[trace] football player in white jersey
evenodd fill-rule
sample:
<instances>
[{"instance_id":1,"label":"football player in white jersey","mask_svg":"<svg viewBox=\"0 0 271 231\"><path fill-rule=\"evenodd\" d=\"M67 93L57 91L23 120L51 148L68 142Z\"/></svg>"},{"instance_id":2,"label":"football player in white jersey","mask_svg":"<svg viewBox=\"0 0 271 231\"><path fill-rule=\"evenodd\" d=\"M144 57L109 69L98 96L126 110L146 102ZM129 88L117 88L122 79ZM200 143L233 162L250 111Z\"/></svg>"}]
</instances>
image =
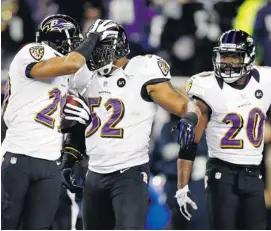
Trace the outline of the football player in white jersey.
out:
<instances>
[{"instance_id":1,"label":"football player in white jersey","mask_svg":"<svg viewBox=\"0 0 271 231\"><path fill-rule=\"evenodd\" d=\"M84 54L90 53L99 39L103 39L103 34L101 30L79 46L82 38L79 27L75 20L65 15L54 15L48 17L41 22L36 35L37 42L26 45L15 56L10 66L6 95L4 100L2 117L7 127L6 136L2 144L2 152L4 156L1 171L2 191L1 195L2 209L2 229L18 229L22 219L23 229L50 229L58 204L61 183L60 176L60 162L56 161L60 156L62 140L62 134L57 131L60 119L59 105L62 97L67 91L67 76L53 78L58 76L76 72L85 62ZM76 48L76 52L72 52L70 56L61 57ZM83 55L79 52L84 48ZM88 50L83 46L88 45ZM107 31L105 36L110 35Z\"/></svg>"},{"instance_id":2,"label":"football player in white jersey","mask_svg":"<svg viewBox=\"0 0 271 231\"><path fill-rule=\"evenodd\" d=\"M246 32L238 30L231 30L222 34L218 41L218 45L213 50L214 54L213 59L214 71L197 74L188 80L187 89L188 95L193 98L203 114L196 130L194 142L186 152L180 151L178 163L178 189L176 197L183 215L189 220L191 219L190 208L197 209L196 204L191 198L188 185L197 146L203 132L206 128L206 133L209 157L206 168L206 205L210 221L211 229L261 229L265 229L266 221L266 211L264 197L264 187L260 167L262 160L264 129L266 114L271 104L271 69L267 67L259 67L253 65L255 57L255 48L253 40Z\"/></svg>"},{"instance_id":3,"label":"football player in white jersey","mask_svg":"<svg viewBox=\"0 0 271 231\"><path fill-rule=\"evenodd\" d=\"M65 103L63 124L67 125L71 122L76 122L87 127L86 131L81 130L79 135L78 130L70 133L71 137L86 136L82 141L82 146L86 145L86 153L89 157L88 171L86 175L83 197L83 221L84 229L144 229L144 225L149 203L148 190L149 162L149 145L150 135L155 113L158 105L179 116L183 116L179 126L180 132L180 142L184 150L193 138L193 131L200 116L199 110L192 104L187 105L189 101L185 96L175 90L170 83L170 69L168 64L161 58L155 55L138 56L128 60L127 56L130 52L126 32L120 24L114 28L118 33L117 44L109 39L102 42L95 49L90 60L84 68L77 72L70 84L73 91L79 92L79 97L74 96ZM80 152L66 150L66 158L71 164L62 173L64 185L71 186L72 162L80 159ZM93 26L90 30L93 34L97 28ZM87 82L83 76L90 76ZM88 126L91 118L93 122Z\"/></svg>"}]
</instances>

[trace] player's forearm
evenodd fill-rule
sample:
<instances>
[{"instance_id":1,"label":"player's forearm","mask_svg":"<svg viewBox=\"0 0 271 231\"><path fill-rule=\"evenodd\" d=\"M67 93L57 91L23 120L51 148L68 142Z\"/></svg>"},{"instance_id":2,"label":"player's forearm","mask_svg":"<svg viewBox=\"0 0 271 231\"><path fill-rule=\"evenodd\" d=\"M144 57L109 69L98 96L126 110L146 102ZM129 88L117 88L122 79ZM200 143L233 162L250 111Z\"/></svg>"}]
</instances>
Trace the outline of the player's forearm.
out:
<instances>
[{"instance_id":1,"label":"player's forearm","mask_svg":"<svg viewBox=\"0 0 271 231\"><path fill-rule=\"evenodd\" d=\"M187 112L188 107L188 103L190 102L188 97L184 94L174 89L174 91L166 98L174 104L171 105L169 101L168 103L170 112L174 114L181 117L182 116ZM193 106L189 106L192 108L189 110L193 110L195 109L191 107Z\"/></svg>"},{"instance_id":2,"label":"player's forearm","mask_svg":"<svg viewBox=\"0 0 271 231\"><path fill-rule=\"evenodd\" d=\"M264 137L264 143L271 143L271 126L269 122L266 122L265 126Z\"/></svg>"},{"instance_id":3,"label":"player's forearm","mask_svg":"<svg viewBox=\"0 0 271 231\"><path fill-rule=\"evenodd\" d=\"M177 162L177 171L178 177L177 188L180 189L187 185L188 185L192 171L193 163L194 162L190 160L178 159Z\"/></svg>"},{"instance_id":4,"label":"player's forearm","mask_svg":"<svg viewBox=\"0 0 271 231\"><path fill-rule=\"evenodd\" d=\"M187 113L190 113L191 112L196 114L198 119L199 122L200 117L201 119L202 113L200 109L194 102L190 101L189 101L187 105Z\"/></svg>"},{"instance_id":5,"label":"player's forearm","mask_svg":"<svg viewBox=\"0 0 271 231\"><path fill-rule=\"evenodd\" d=\"M81 67L85 65L86 62L90 57L95 47L99 40L100 36L93 33L88 36L75 50L75 51L70 53L67 57L57 57L44 61L38 63L33 66L30 73L29 77L36 78L51 78L60 76L65 75L73 74L77 72Z\"/></svg>"},{"instance_id":6,"label":"player's forearm","mask_svg":"<svg viewBox=\"0 0 271 231\"><path fill-rule=\"evenodd\" d=\"M155 103L156 103L164 109L169 112L176 115L182 117L180 116L184 115L187 109L187 104L189 101L188 97L179 92L178 92L174 89L173 91L169 92L156 91L152 91L150 94L150 95Z\"/></svg>"},{"instance_id":7,"label":"player's forearm","mask_svg":"<svg viewBox=\"0 0 271 231\"><path fill-rule=\"evenodd\" d=\"M76 52L72 52L66 57L57 57L37 63L32 69L30 73L31 77L34 78L52 78L60 76L72 74L77 72L81 67L85 65L86 61L86 59L80 54Z\"/></svg>"}]
</instances>

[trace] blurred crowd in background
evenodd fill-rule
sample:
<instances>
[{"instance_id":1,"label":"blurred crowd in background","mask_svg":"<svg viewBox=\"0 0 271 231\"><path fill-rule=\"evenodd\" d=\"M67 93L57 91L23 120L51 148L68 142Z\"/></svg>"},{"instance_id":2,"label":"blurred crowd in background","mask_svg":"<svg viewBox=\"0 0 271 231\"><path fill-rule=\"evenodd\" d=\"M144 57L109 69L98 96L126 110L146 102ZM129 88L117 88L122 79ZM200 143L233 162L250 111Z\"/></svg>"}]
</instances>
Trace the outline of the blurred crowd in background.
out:
<instances>
[{"instance_id":1,"label":"blurred crowd in background","mask_svg":"<svg viewBox=\"0 0 271 231\"><path fill-rule=\"evenodd\" d=\"M199 72L212 70L212 48L221 33L232 28L245 30L255 38L257 52L256 63L260 65L271 66L271 0L266 0L2 0L1 30L2 40L1 49L2 87L0 92L4 93L4 80L3 71L8 69L11 61L18 50L27 43L35 41L35 31L37 26L43 18L49 15L59 13L66 14L74 18L80 24L83 34L96 18L109 18L115 20L123 25L127 31L131 50L131 56L153 53L162 57L170 64L172 76L184 76L188 77ZM155 137L152 147L151 155L152 186L150 190L151 196L153 188L154 202L165 206L160 210L161 218L156 210L150 211L149 224L146 228L198 229L209 229L208 220L206 216L204 202L204 176L207 148L204 138L200 146L198 156L195 162L191 185L191 190L199 207L198 211L194 214L192 222L186 223L178 211L175 197L177 177L176 161L178 150L176 136L170 132L172 125L179 119L170 114L160 130L159 135ZM271 205L270 178L271 160L270 147L266 144L266 157L263 166L267 180L266 187L270 189L266 191L267 205L270 215ZM271 229L271 218L269 214L269 221L268 228ZM159 220L160 227L152 225ZM269 169L264 167L269 165Z\"/></svg>"}]
</instances>

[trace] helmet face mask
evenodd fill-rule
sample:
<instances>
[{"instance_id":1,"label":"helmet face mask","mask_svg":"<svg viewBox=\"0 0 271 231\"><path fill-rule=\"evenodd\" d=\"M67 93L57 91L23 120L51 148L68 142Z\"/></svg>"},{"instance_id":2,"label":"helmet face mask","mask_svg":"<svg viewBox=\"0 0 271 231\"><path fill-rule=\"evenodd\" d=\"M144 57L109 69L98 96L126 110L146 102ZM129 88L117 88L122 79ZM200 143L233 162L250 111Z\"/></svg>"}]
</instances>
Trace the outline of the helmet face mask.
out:
<instances>
[{"instance_id":1,"label":"helmet face mask","mask_svg":"<svg viewBox=\"0 0 271 231\"><path fill-rule=\"evenodd\" d=\"M36 33L36 42L44 42L48 44L48 45L62 54L65 55L72 51L80 44L83 39L81 32L80 34L80 29L76 21L70 17L65 15L54 15L48 17L42 21Z\"/></svg>"},{"instance_id":2,"label":"helmet face mask","mask_svg":"<svg viewBox=\"0 0 271 231\"><path fill-rule=\"evenodd\" d=\"M216 77L222 78L225 82L229 83L233 83L245 76L249 74L254 62L255 56L255 47L252 39L246 32L235 30L231 30L224 33L219 39L218 44L213 50L213 62L214 70Z\"/></svg>"},{"instance_id":3,"label":"helmet face mask","mask_svg":"<svg viewBox=\"0 0 271 231\"><path fill-rule=\"evenodd\" d=\"M96 46L96 47L92 53L90 60L87 63L88 68L92 71L97 70L101 75L105 75L109 74L113 66L114 59L115 53L115 48L116 44L115 39L111 38L110 38L100 42L100 44Z\"/></svg>"},{"instance_id":4,"label":"helmet face mask","mask_svg":"<svg viewBox=\"0 0 271 231\"><path fill-rule=\"evenodd\" d=\"M90 59L87 63L88 68L93 71L94 70L98 71L100 75L108 75L111 71L114 65L114 62L119 59L126 56L130 53L129 44L127 37L127 35L124 29L120 24L116 23L114 23L118 25L113 27L112 27L107 30L114 30L118 32L118 37L116 38L107 38L99 43L94 50Z\"/></svg>"}]
</instances>

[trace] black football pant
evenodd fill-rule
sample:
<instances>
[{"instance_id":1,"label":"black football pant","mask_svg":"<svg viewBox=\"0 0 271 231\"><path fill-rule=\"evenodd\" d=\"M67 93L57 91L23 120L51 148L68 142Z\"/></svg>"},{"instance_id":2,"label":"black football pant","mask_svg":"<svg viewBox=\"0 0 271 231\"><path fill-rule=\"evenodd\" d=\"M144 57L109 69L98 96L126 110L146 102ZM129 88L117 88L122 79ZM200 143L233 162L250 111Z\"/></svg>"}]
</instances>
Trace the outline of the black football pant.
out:
<instances>
[{"instance_id":1,"label":"black football pant","mask_svg":"<svg viewBox=\"0 0 271 231\"><path fill-rule=\"evenodd\" d=\"M55 214L57 210L59 200L61 184L60 173L60 165L57 165L56 161L50 161L7 152L4 156L1 168L1 228L11 230L22 228L23 229L49 229L53 222Z\"/></svg>"},{"instance_id":2,"label":"black football pant","mask_svg":"<svg viewBox=\"0 0 271 231\"><path fill-rule=\"evenodd\" d=\"M147 163L142 165L132 167L122 172L118 171L107 174L101 174L88 170L85 181L85 186L83 194L83 225L85 230L98 230L103 229L108 230L119 229L117 230L126 229L144 229L145 222L149 203L148 186L149 167Z\"/></svg>"},{"instance_id":3,"label":"black football pant","mask_svg":"<svg viewBox=\"0 0 271 231\"><path fill-rule=\"evenodd\" d=\"M211 229L221 230L252 229L262 230L266 228L266 210L264 196L264 184L261 177L260 166L240 166L228 163L214 158L210 158L207 163L206 173L207 179L206 198L207 208Z\"/></svg>"},{"instance_id":4,"label":"black football pant","mask_svg":"<svg viewBox=\"0 0 271 231\"><path fill-rule=\"evenodd\" d=\"M59 201L57 211L54 218L54 221L51 227L52 230L71 230L72 226L72 212L71 205L72 207L72 202L70 198L67 193L67 189L63 186L62 185L61 189Z\"/></svg>"}]
</instances>

